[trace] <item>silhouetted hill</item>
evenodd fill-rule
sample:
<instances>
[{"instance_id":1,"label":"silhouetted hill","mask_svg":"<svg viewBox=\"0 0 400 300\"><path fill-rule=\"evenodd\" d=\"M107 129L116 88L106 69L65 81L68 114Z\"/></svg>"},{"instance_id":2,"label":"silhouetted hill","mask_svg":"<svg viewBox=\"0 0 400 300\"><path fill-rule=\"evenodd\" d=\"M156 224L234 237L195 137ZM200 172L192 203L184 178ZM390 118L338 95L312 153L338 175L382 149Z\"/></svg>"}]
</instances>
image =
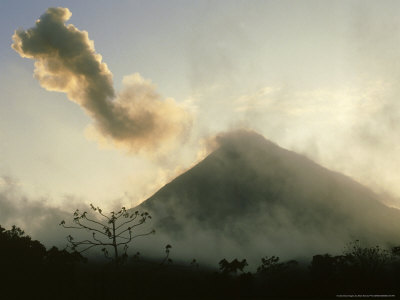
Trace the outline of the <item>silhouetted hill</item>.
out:
<instances>
[{"instance_id":1,"label":"silhouetted hill","mask_svg":"<svg viewBox=\"0 0 400 300\"><path fill-rule=\"evenodd\" d=\"M304 255L311 253L329 252L342 250L345 244L356 239L369 243L399 242L400 222L400 214L398 210L386 206L379 201L379 197L366 187L343 175L329 170L298 154L284 149L269 141L257 133L248 131L237 131L220 136L218 140L220 147L198 164L166 185L146 201L140 205L140 209L149 210L154 216L154 227L160 233L166 235L178 243L186 241L189 248L194 247L191 251L200 252L199 247L210 250L235 255L241 254L250 256L268 254Z\"/></svg>"}]
</instances>

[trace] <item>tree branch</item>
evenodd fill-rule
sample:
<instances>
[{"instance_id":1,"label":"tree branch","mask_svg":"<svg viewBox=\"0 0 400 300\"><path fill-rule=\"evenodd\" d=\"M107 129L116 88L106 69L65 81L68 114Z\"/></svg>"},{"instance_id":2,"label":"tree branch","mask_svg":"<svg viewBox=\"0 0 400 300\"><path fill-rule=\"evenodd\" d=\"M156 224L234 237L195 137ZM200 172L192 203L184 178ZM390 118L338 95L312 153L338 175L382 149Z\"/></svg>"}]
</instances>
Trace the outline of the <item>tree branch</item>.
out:
<instances>
[{"instance_id":1,"label":"tree branch","mask_svg":"<svg viewBox=\"0 0 400 300\"><path fill-rule=\"evenodd\" d=\"M156 232L153 230L149 232L144 234L139 234L131 237L129 241L121 243L118 243L118 247L120 245L125 245L129 243L132 239L142 236L146 236L154 233Z\"/></svg>"},{"instance_id":2,"label":"tree branch","mask_svg":"<svg viewBox=\"0 0 400 300\"><path fill-rule=\"evenodd\" d=\"M109 257L107 247L114 247L115 251L114 260L117 266L127 255L128 244L135 238L149 235L155 232L154 230L146 233L134 235L132 233L132 229L145 223L147 219L152 217L146 212L139 214L138 210L137 212L131 214L127 212L125 206L118 212L111 211L109 215L103 214L102 210L98 207L97 208L90 204L91 209L99 214L107 220L107 224L103 224L104 220L100 218L89 218L85 210L82 214L78 209L73 213L73 223L76 225L65 225L65 221L61 221L60 226L61 224L64 228L79 229L84 229L92 232L92 238L81 241L75 241L70 234L67 238L73 250L79 247L85 248L78 253L84 252L96 246L105 246L102 250L107 258ZM117 250L119 246L124 246L124 255L119 255ZM107 237L108 242L102 240L103 236ZM89 224L85 224L82 220L86 220ZM101 229L95 227L100 225ZM117 230L122 230L118 234ZM95 235L100 232L100 236ZM117 226L117 220L120 224Z\"/></svg>"},{"instance_id":3,"label":"tree branch","mask_svg":"<svg viewBox=\"0 0 400 300\"><path fill-rule=\"evenodd\" d=\"M99 222L93 220L89 218L85 215L85 219L89 221L97 224L103 227L103 228L106 227L107 227L107 226Z\"/></svg>"},{"instance_id":4,"label":"tree branch","mask_svg":"<svg viewBox=\"0 0 400 300\"><path fill-rule=\"evenodd\" d=\"M117 230L126 224L130 223L131 222L135 221L135 219L136 219L138 215L135 215L135 217L129 220L124 222L118 226L116 227L116 231Z\"/></svg>"},{"instance_id":5,"label":"tree branch","mask_svg":"<svg viewBox=\"0 0 400 300\"><path fill-rule=\"evenodd\" d=\"M82 227L90 231L95 231L99 233L108 237L108 238L110 237L108 233L107 235L106 233L94 228L89 227L83 224L78 220L80 219L76 220L76 223ZM103 229L107 232L107 228L109 227L105 226L104 227Z\"/></svg>"},{"instance_id":6,"label":"tree branch","mask_svg":"<svg viewBox=\"0 0 400 300\"><path fill-rule=\"evenodd\" d=\"M104 217L108 220L110 221L110 218L104 214L103 214L101 209L97 208L98 213Z\"/></svg>"}]
</instances>

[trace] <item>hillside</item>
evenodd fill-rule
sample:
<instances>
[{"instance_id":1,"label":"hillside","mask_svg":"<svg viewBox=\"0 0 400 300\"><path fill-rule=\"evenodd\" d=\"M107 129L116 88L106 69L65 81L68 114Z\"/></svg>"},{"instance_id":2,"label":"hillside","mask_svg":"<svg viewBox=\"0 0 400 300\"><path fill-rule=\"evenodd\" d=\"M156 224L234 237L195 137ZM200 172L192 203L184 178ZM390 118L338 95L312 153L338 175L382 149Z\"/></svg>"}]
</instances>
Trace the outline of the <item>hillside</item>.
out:
<instances>
[{"instance_id":1,"label":"hillside","mask_svg":"<svg viewBox=\"0 0 400 300\"><path fill-rule=\"evenodd\" d=\"M269 141L257 133L248 131L237 131L218 137L219 148L194 167L172 181L139 206L154 215L154 227L166 240L170 240L202 256L215 255L257 257L265 255L306 256L311 253L315 253L340 251L349 242L358 239L367 244L399 243L400 215L398 210L385 206L376 194L348 177L324 168L303 156L284 149Z\"/></svg>"}]
</instances>

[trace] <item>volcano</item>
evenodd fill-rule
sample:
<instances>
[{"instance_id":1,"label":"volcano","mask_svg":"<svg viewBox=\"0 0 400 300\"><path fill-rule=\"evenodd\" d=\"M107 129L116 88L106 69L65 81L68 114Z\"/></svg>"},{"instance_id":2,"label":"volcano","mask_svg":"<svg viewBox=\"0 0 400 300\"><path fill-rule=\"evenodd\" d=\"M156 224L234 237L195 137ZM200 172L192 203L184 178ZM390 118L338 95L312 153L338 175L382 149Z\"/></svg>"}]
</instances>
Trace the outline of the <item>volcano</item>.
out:
<instances>
[{"instance_id":1,"label":"volcano","mask_svg":"<svg viewBox=\"0 0 400 300\"><path fill-rule=\"evenodd\" d=\"M198 164L169 183L140 205L139 209L149 211L153 216L154 221L153 225L159 234L172 243L177 243L182 249L187 249L201 256L217 255L221 257L240 256L249 258L269 255L278 255L284 257L303 257L324 252L334 253L342 250L348 243L358 239L366 245L400 244L400 210L384 205L379 196L366 187L346 176L329 170L317 164L304 156L282 148L253 131L242 130L220 135L217 139L219 147Z\"/></svg>"}]
</instances>

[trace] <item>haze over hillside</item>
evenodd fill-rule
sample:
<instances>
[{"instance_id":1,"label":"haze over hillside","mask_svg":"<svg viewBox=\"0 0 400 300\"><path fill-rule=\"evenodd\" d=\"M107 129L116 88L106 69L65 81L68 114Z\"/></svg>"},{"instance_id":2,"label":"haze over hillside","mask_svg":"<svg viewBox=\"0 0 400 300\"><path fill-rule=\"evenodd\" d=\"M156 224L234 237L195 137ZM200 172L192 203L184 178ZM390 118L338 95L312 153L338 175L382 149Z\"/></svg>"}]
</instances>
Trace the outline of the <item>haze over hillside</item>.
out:
<instances>
[{"instance_id":1,"label":"haze over hillside","mask_svg":"<svg viewBox=\"0 0 400 300\"><path fill-rule=\"evenodd\" d=\"M391 243L400 245L400 214L398 210L384 205L372 191L345 176L322 167L303 156L279 147L255 132L245 131L236 131L216 137L220 147L198 164L165 186L138 207L150 211L154 217L152 226L157 230L157 238L176 246L173 251L183 257L196 257L210 262L226 257L242 257L255 261L266 255L278 255L284 258L294 258L309 257L313 254L340 251L350 242L359 239L362 243L371 245Z\"/></svg>"}]
</instances>

